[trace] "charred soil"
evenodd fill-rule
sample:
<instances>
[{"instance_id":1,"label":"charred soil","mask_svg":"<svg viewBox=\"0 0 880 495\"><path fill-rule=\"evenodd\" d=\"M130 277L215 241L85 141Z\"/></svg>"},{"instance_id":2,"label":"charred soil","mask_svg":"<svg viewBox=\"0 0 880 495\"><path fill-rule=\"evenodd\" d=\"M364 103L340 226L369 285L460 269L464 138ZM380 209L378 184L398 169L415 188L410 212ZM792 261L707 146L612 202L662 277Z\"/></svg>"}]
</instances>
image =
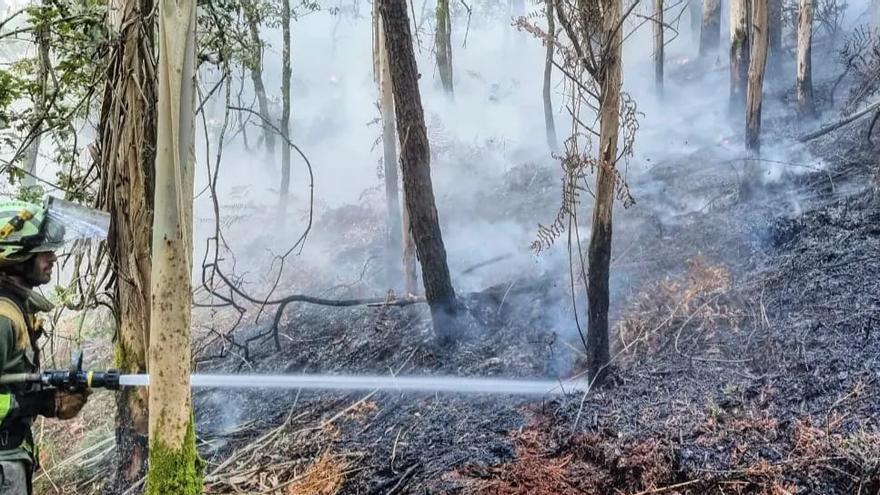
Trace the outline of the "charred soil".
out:
<instances>
[{"instance_id":1,"label":"charred soil","mask_svg":"<svg viewBox=\"0 0 880 495\"><path fill-rule=\"evenodd\" d=\"M880 331L880 195L867 185L875 167L867 150L863 155L827 156L828 168L757 188L745 202L734 182L713 185L713 204L668 218L635 213L623 221L617 259L618 297L614 369L608 384L590 393L531 400L514 397L376 393L350 394L204 391L195 396L210 492L334 493L631 494L665 493L844 494L880 491ZM230 357L207 368L256 372L417 373L469 376L558 377L578 371L577 335L559 326L571 288L566 279L547 276L513 282L463 296L465 340L453 349L435 349L428 311L423 306L334 308L310 306L290 309L280 330L280 351L265 343L251 369ZM551 182L553 175L525 168L510 174ZM778 208L793 188L801 192L796 210ZM660 178L669 164L654 169L651 180ZM497 214L518 215L524 211L515 209Z\"/></svg>"}]
</instances>

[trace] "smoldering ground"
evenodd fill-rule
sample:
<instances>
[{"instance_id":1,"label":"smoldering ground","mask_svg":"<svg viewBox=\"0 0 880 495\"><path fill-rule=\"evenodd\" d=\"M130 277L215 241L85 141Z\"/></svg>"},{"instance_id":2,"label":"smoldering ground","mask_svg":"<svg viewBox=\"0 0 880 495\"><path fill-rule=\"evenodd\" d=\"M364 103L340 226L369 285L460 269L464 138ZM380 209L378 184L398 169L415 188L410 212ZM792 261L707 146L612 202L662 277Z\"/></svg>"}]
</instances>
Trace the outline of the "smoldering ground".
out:
<instances>
[{"instance_id":1,"label":"smoldering ground","mask_svg":"<svg viewBox=\"0 0 880 495\"><path fill-rule=\"evenodd\" d=\"M452 102L439 90L431 52L431 11L428 5L417 54L432 153L432 176L453 281L469 314L465 341L451 353L436 350L425 306L336 308L295 304L287 306L278 326L278 349L272 339L251 342L248 356L236 344L270 328L275 307L248 303L243 319L227 307L198 308L195 319L199 370L268 373L391 373L537 377L561 377L577 372L581 356L575 306L583 326L583 285L576 269L571 283L566 237L538 256L529 250L539 224L551 223L561 205L561 169L545 145L541 85L544 51L539 41L508 26L503 12L476 10L468 26L466 13L455 6L453 35L456 91ZM255 489L257 480L235 476L236 466L267 473L281 464L302 471L326 451L361 465L347 480L349 493L461 487L462 477L485 477L517 456L518 445L508 434L527 426L530 414L560 418L554 438L563 438L561 430L596 429L612 451L615 436L636 437L643 410L652 428L684 444L681 465L693 465L708 451L697 444L709 400L722 404L734 420L749 415L768 379L743 362L701 365L673 351L701 341L713 352L698 358L740 360L746 329L697 340L689 315L673 315L684 339L663 346L658 358L645 357L644 367L623 367L620 389L588 398L585 414L579 398L528 406L520 399L259 392L200 391L195 399L198 430L209 466L208 483L216 489ZM218 202L223 238L219 264L237 285L259 299L298 293L334 298L384 296L387 287L382 266L385 217L375 90L372 77L369 14L364 7L358 16L349 9L305 15L293 25L293 140L307 156L314 174L314 204L310 200L310 175L294 153L291 202L284 217L278 211L280 148L271 156L259 146L260 129L252 117L246 147L233 111L220 162L215 161L226 104L221 90L205 106L206 131L199 125L194 281L202 284L202 259L213 261L214 196ZM620 323L639 300L662 301L663 281L681 282L694 258L730 271L735 281L763 263L773 266L785 218L831 205L832 218L846 217L834 203L858 189L829 186L825 174L837 174L830 157L795 143L799 130L780 95L791 78L768 79L764 141L760 162L762 188L748 197L741 192L748 158L742 150L742 123L728 114L724 53L697 62L685 12L679 35L667 46L667 93L659 100L653 90L648 29L638 30L627 39L624 84L641 111L634 155L622 168L637 204L625 210L616 204L611 318ZM279 116L280 33L270 29L264 75L275 117ZM841 361L847 347L835 339L834 373L847 372L838 389L809 390L824 403L833 404L837 392L854 384L860 371ZM663 430L657 404L636 400L668 392L683 420L671 422L686 433ZM565 137L570 124L562 80L554 74L553 101L558 136ZM806 250L833 225L809 223L789 230L801 232L792 249ZM578 228L584 248L589 232L591 196L583 193ZM782 334L762 335L771 343L762 359L772 363L772 350L788 349ZM313 218L307 241L286 258L282 274L278 257L294 244ZM786 361L782 371L797 376L785 384L802 389L807 379L794 374L799 363ZM219 164L216 191L208 190L208 167ZM209 88L219 75L203 68L199 85ZM870 213L857 222L861 237L870 238ZM835 66L817 66L817 80L835 75ZM797 308L780 300L774 309L780 316ZM723 392L730 383L745 391L742 399ZM223 302L198 289L198 303ZM246 79L242 99L244 107L254 101Z\"/></svg>"},{"instance_id":2,"label":"smoldering ground","mask_svg":"<svg viewBox=\"0 0 880 495\"><path fill-rule=\"evenodd\" d=\"M247 148L240 132L226 132L216 192L224 241L231 249L222 253L221 268L244 276L238 282L258 299L274 288L273 294L301 293L343 298L381 296L389 288L384 274L385 222L379 119L372 68L369 12L343 9L337 13L319 12L304 16L293 25L294 66L292 140L306 153L314 179L314 204L309 190L312 180L303 160L294 152L291 203L284 218L279 218L277 196L280 149L269 155L258 145L260 130L252 116ZM550 224L561 206L559 162L545 146L541 93L544 50L539 40L481 12L468 19L465 11L456 11L454 27L456 90L452 101L439 88L431 48L430 7L419 33L417 54L432 153L432 176L453 281L461 294L501 286L517 288L537 280L553 279L559 290L547 310L560 337L577 345L579 339L574 307L582 303L582 283L576 269L572 299L566 238L538 256L529 249L540 224ZM722 205L745 201L740 189L750 161L742 149L742 121L730 114L726 91L727 74L723 53L696 61L685 12L678 33L667 46L669 82L664 97L657 98L651 74L650 32L636 19L628 25L624 86L637 103L640 114L634 156L620 166L637 202L630 210L616 206L613 318L644 281L683 271L689 251L665 253L653 247L693 224L692 218ZM797 175L824 170L825 164L794 140L795 132L763 144L760 181L776 189L757 198L779 215L803 211L803 192L785 186ZM217 140L226 105L219 92L205 107L209 139L197 147L200 162L216 163ZM785 126L786 105L774 95L786 86L785 78L768 78L765 124L769 133ZM688 232L693 245L723 257L717 261L737 265L748 260L743 250L719 251L713 232ZM280 32L268 29L264 76L268 88L279 87ZM564 140L570 125L564 84L557 70L551 87L558 136ZM196 203L197 240L212 236L215 222L210 191L203 190ZM590 194L583 193L577 225L583 245L589 234ZM730 230L739 244L765 238L761 226ZM248 316L240 332L245 337L272 325L269 314L257 322ZM311 229L303 246L285 259L282 273L278 257L297 241L311 219ZM204 69L201 83L208 87L219 75ZM197 242L195 260L202 260L209 243ZM272 113L280 112L277 91L272 90ZM817 78L833 75L834 68L817 69ZM284 324L296 324L295 311L283 317ZM243 101L254 100L245 83ZM201 269L196 262L194 278L200 283ZM197 180L203 187L209 178L203 173ZM752 218L735 220L745 226ZM562 360L574 364L576 355Z\"/></svg>"}]
</instances>

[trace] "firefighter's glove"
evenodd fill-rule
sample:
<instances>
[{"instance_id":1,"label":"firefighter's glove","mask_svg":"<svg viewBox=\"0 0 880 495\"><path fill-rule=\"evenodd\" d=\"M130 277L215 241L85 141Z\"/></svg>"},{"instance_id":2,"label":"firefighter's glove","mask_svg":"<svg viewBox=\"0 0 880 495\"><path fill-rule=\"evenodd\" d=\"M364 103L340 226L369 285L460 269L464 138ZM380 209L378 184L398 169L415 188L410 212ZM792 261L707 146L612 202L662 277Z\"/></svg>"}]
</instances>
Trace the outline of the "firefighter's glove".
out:
<instances>
[{"instance_id":1,"label":"firefighter's glove","mask_svg":"<svg viewBox=\"0 0 880 495\"><path fill-rule=\"evenodd\" d=\"M79 392L71 392L63 390L55 390L55 417L64 420L76 417L87 401L90 392L87 390Z\"/></svg>"},{"instance_id":2,"label":"firefighter's glove","mask_svg":"<svg viewBox=\"0 0 880 495\"><path fill-rule=\"evenodd\" d=\"M29 416L36 415L41 415L45 417L55 417L57 409L56 400L56 389L42 389L44 390L34 391L16 395L15 399L23 415Z\"/></svg>"}]
</instances>

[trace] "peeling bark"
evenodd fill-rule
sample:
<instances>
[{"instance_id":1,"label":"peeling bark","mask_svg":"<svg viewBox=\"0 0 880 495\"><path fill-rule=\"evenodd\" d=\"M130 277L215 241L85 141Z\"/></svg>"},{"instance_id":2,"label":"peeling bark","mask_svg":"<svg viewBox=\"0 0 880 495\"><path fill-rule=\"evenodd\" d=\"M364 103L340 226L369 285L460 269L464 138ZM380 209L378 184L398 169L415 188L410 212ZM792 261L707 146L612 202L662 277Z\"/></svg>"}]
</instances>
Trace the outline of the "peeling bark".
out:
<instances>
[{"instance_id":1,"label":"peeling bark","mask_svg":"<svg viewBox=\"0 0 880 495\"><path fill-rule=\"evenodd\" d=\"M402 211L402 223L404 275L404 285L406 293L412 295L416 295L420 293L418 285L417 262L416 249L412 231L410 216L407 208L406 191L402 191L404 207Z\"/></svg>"},{"instance_id":2,"label":"peeling bark","mask_svg":"<svg viewBox=\"0 0 880 495\"><path fill-rule=\"evenodd\" d=\"M798 16L797 47L797 82L796 86L797 98L797 112L802 117L813 117L815 113L813 98L813 91L811 71L811 53L813 10L812 0L800 0Z\"/></svg>"},{"instance_id":3,"label":"peeling bark","mask_svg":"<svg viewBox=\"0 0 880 495\"><path fill-rule=\"evenodd\" d=\"M390 77L390 68L386 51L384 31L378 10L378 4L374 3L373 21L374 75L379 92L380 110L382 121L383 162L386 198L387 231L385 268L388 287L393 288L405 287L405 283L402 279L404 270L402 269L404 245L406 241L403 237L401 212L399 196L399 181L394 112L393 92Z\"/></svg>"},{"instance_id":4,"label":"peeling bark","mask_svg":"<svg viewBox=\"0 0 880 495\"><path fill-rule=\"evenodd\" d=\"M155 44L153 37L154 18L150 16L154 6L153 0L115 0L112 5L109 27L116 41L110 53L108 79L104 86L98 130L98 160L102 186L97 205L111 214L111 225L107 243L111 262L115 273L114 302L117 333L115 366L123 373L147 373L147 350L149 346L151 247L151 233L153 205L153 171L156 141L156 72L152 56ZM116 394L116 449L114 463L114 478L104 491L120 493L142 478L146 471L148 420L148 396L146 388L121 389Z\"/></svg>"},{"instance_id":5,"label":"peeling bark","mask_svg":"<svg viewBox=\"0 0 880 495\"><path fill-rule=\"evenodd\" d=\"M552 152L557 149L557 139L553 114L551 95L552 73L554 49L553 44L546 41L546 51L543 82L543 100L546 136L548 146ZM551 39L555 39L555 17L553 11L553 0L545 0L545 12L548 25L548 34Z\"/></svg>"},{"instance_id":6,"label":"peeling bark","mask_svg":"<svg viewBox=\"0 0 880 495\"><path fill-rule=\"evenodd\" d=\"M745 107L750 53L749 24L750 26L749 11L750 0L730 0L730 114L741 116Z\"/></svg>"},{"instance_id":7,"label":"peeling bark","mask_svg":"<svg viewBox=\"0 0 880 495\"><path fill-rule=\"evenodd\" d=\"M702 0L702 20L699 52L701 56L711 56L716 54L720 43L721 15L721 0Z\"/></svg>"},{"instance_id":8,"label":"peeling bark","mask_svg":"<svg viewBox=\"0 0 880 495\"><path fill-rule=\"evenodd\" d=\"M191 326L192 214L194 167L194 74L196 0L160 0L159 9L158 120L152 260L152 287L149 362L151 374L149 405L150 461L147 482L148 495L171 494L196 495L202 492L201 478L195 455L194 436L192 432L192 406L189 380L191 369Z\"/></svg>"},{"instance_id":9,"label":"peeling bark","mask_svg":"<svg viewBox=\"0 0 880 495\"><path fill-rule=\"evenodd\" d=\"M763 83L768 51L769 32L768 27L768 0L752 0L752 32L753 36L748 77L746 112L746 146L749 151L757 152L760 148L760 139L761 117Z\"/></svg>"}]
</instances>

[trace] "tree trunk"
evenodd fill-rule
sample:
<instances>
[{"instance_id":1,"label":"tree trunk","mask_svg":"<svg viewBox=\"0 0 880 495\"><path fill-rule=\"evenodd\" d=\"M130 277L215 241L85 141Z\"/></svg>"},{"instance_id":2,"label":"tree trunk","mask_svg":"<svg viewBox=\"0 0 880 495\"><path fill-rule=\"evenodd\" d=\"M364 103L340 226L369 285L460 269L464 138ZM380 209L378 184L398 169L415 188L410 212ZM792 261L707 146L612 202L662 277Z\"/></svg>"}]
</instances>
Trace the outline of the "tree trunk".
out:
<instances>
[{"instance_id":1,"label":"tree trunk","mask_svg":"<svg viewBox=\"0 0 880 495\"><path fill-rule=\"evenodd\" d=\"M751 0L730 0L730 115L742 115L745 106L746 94L746 88L748 83L749 53L750 48L749 31L750 22L749 15L749 4Z\"/></svg>"},{"instance_id":2,"label":"tree trunk","mask_svg":"<svg viewBox=\"0 0 880 495\"><path fill-rule=\"evenodd\" d=\"M403 194L403 201L404 207L402 211L402 222L404 277L405 292L409 295L415 295L419 294L417 269L416 249L412 231L410 216L407 207L406 192L404 189Z\"/></svg>"},{"instance_id":3,"label":"tree trunk","mask_svg":"<svg viewBox=\"0 0 880 495\"><path fill-rule=\"evenodd\" d=\"M451 19L449 7L449 0L438 0L436 8L436 23L435 44L436 60L443 88L448 95L453 95L453 77L452 56L451 33Z\"/></svg>"},{"instance_id":4,"label":"tree trunk","mask_svg":"<svg viewBox=\"0 0 880 495\"><path fill-rule=\"evenodd\" d=\"M110 213L112 221L107 243L111 262L115 273L115 320L118 331L116 346L116 365L122 373L147 373L146 358L149 345L151 245L151 228L153 220L153 168L155 161L156 131L156 72L153 62L154 38L153 0L115 0L110 29L116 42L110 54L107 80L104 87L98 131L98 157L102 188L97 205ZM148 397L146 388L125 388L116 392L116 447L112 485L105 491L120 493L142 478L145 472L148 453Z\"/></svg>"},{"instance_id":5,"label":"tree trunk","mask_svg":"<svg viewBox=\"0 0 880 495\"><path fill-rule=\"evenodd\" d=\"M768 55L772 62L770 65L770 72L774 74L781 74L780 68L783 61L782 44L782 35L783 25L782 14L783 0L768 0L768 18L769 42Z\"/></svg>"},{"instance_id":6,"label":"tree trunk","mask_svg":"<svg viewBox=\"0 0 880 495\"><path fill-rule=\"evenodd\" d=\"M50 32L48 25L44 21L35 30L35 42L37 49L37 71L38 91L35 97L32 118L33 123L30 130L34 137L32 141L27 148L23 164L24 177L22 179L22 185L29 188L36 185L36 166L42 135L43 121L45 117L46 110L45 106L48 93L48 76L51 65L49 40ZM42 0L42 8L47 10L53 7L49 0Z\"/></svg>"},{"instance_id":7,"label":"tree trunk","mask_svg":"<svg viewBox=\"0 0 880 495\"><path fill-rule=\"evenodd\" d=\"M702 20L699 52L701 57L706 56L716 56L720 41L720 34L721 0L702 0Z\"/></svg>"},{"instance_id":8,"label":"tree trunk","mask_svg":"<svg viewBox=\"0 0 880 495\"><path fill-rule=\"evenodd\" d=\"M702 0L688 0L688 6L690 19L692 39L694 42L698 42L701 35L702 13Z\"/></svg>"},{"instance_id":9,"label":"tree trunk","mask_svg":"<svg viewBox=\"0 0 880 495\"><path fill-rule=\"evenodd\" d=\"M196 495L202 493L202 481L196 452L190 388L191 356L191 328L192 216L194 165L194 75L196 0L160 0L159 8L158 125L153 233L152 284L149 361L150 372L149 423L150 449L147 489L148 495Z\"/></svg>"},{"instance_id":10,"label":"tree trunk","mask_svg":"<svg viewBox=\"0 0 880 495\"><path fill-rule=\"evenodd\" d=\"M587 354L590 377L596 383L603 381L610 358L609 345L609 325L608 316L610 293L609 284L612 241L612 213L616 178L615 169L619 128L620 93L622 82L621 58L623 37L620 29L616 29L621 15L621 0L604 0L603 30L606 34L615 33L610 40L609 57L605 67L604 78L601 82L600 130L599 163L590 241L588 252L588 319Z\"/></svg>"},{"instance_id":11,"label":"tree trunk","mask_svg":"<svg viewBox=\"0 0 880 495\"><path fill-rule=\"evenodd\" d=\"M508 26L512 20L526 15L526 4L525 0L508 0L507 5L506 19ZM504 29L505 36L505 47L510 39L510 35L515 35L517 30L508 29ZM523 38L522 36L514 36L516 43L519 44Z\"/></svg>"},{"instance_id":12,"label":"tree trunk","mask_svg":"<svg viewBox=\"0 0 880 495\"><path fill-rule=\"evenodd\" d=\"M280 130L285 142L282 143L282 158L280 194L280 219L286 219L286 214L290 184L291 168L291 148L286 141L290 139L289 131L291 98L290 92L291 70L291 59L290 0L282 0L281 5L282 42L282 81L281 85L282 101L282 115L280 125Z\"/></svg>"},{"instance_id":13,"label":"tree trunk","mask_svg":"<svg viewBox=\"0 0 880 495\"><path fill-rule=\"evenodd\" d=\"M869 28L875 40L880 34L880 0L871 0L869 8Z\"/></svg>"},{"instance_id":14,"label":"tree trunk","mask_svg":"<svg viewBox=\"0 0 880 495\"><path fill-rule=\"evenodd\" d=\"M250 46L243 47L251 52L248 64L251 77L258 103L260 114L262 118L260 124L263 129L264 143L268 157L274 156L275 144L274 130L264 123L273 121L270 114L267 96L262 76L263 68L263 44L259 35L260 21L255 0L244 0L243 5L243 10L249 30L250 40Z\"/></svg>"},{"instance_id":15,"label":"tree trunk","mask_svg":"<svg viewBox=\"0 0 880 495\"><path fill-rule=\"evenodd\" d=\"M435 203L430 173L430 159L429 146L418 84L419 77L412 45L406 0L378 0L386 39L386 48L390 65L399 143L401 151L401 162L406 205L411 221L411 228L418 257L421 264L425 295L430 307L438 342L444 344L454 342L454 318L457 311L457 303L446 260L446 254Z\"/></svg>"},{"instance_id":16,"label":"tree trunk","mask_svg":"<svg viewBox=\"0 0 880 495\"><path fill-rule=\"evenodd\" d=\"M664 77L664 0L655 0L654 46L655 78L655 85L658 96L662 97L663 93Z\"/></svg>"},{"instance_id":17,"label":"tree trunk","mask_svg":"<svg viewBox=\"0 0 880 495\"><path fill-rule=\"evenodd\" d=\"M748 79L746 113L746 145L748 150L756 152L760 150L760 132L763 82L768 50L769 33L768 28L768 0L752 0L752 31L753 37L752 41Z\"/></svg>"},{"instance_id":18,"label":"tree trunk","mask_svg":"<svg viewBox=\"0 0 880 495\"><path fill-rule=\"evenodd\" d=\"M802 117L813 117L815 113L813 98L813 92L811 72L811 52L813 9L812 0L800 0L798 16L797 47L797 104L798 114Z\"/></svg>"},{"instance_id":19,"label":"tree trunk","mask_svg":"<svg viewBox=\"0 0 880 495\"><path fill-rule=\"evenodd\" d=\"M546 52L543 82L543 100L546 136L548 146L552 152L557 149L557 139L553 114L551 95L552 74L554 47L552 43L545 41L546 45ZM548 32L550 39L555 39L555 17L553 11L553 0L545 0L545 12L548 24Z\"/></svg>"},{"instance_id":20,"label":"tree trunk","mask_svg":"<svg viewBox=\"0 0 880 495\"><path fill-rule=\"evenodd\" d=\"M390 77L390 68L385 47L385 36L378 9L378 4L374 3L373 19L374 23L374 77L378 85L382 123L383 159L386 199L387 229L385 269L388 288L398 288L402 286L403 247L406 241L403 237L399 192L398 158L396 145L393 93Z\"/></svg>"}]
</instances>

